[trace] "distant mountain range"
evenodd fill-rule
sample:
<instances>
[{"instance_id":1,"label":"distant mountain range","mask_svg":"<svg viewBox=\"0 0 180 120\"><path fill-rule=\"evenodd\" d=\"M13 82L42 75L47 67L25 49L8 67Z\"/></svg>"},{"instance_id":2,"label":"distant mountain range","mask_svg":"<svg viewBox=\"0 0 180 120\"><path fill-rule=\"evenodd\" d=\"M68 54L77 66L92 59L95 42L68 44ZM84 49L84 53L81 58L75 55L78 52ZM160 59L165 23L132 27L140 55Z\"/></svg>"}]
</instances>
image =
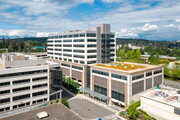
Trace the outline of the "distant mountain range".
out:
<instances>
[{"instance_id":1,"label":"distant mountain range","mask_svg":"<svg viewBox=\"0 0 180 120\"><path fill-rule=\"evenodd\" d=\"M28 41L29 40L34 41L38 41L42 43L45 43L46 42L48 38L46 37L26 37L24 38L8 38L11 40L19 40ZM4 39L9 39L6 37L4 37ZM2 39L1 37L0 39Z\"/></svg>"}]
</instances>

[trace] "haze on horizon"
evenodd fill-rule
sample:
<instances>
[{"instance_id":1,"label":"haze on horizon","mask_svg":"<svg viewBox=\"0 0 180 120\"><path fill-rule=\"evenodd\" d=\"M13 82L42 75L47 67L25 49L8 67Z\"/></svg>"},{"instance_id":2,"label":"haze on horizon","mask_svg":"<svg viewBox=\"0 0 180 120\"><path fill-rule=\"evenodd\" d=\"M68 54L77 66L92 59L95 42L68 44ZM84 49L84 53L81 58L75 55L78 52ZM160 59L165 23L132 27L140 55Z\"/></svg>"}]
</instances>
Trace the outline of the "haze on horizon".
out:
<instances>
[{"instance_id":1,"label":"haze on horizon","mask_svg":"<svg viewBox=\"0 0 180 120\"><path fill-rule=\"evenodd\" d=\"M139 38L153 40L180 40L180 0L30 0L14 0L16 1L8 0L0 0L0 14L1 12L0 21L0 37L5 36L14 37L12 36L21 37L43 37L48 36L48 34L66 31L79 29L83 29L105 23L111 24L112 31L116 32L116 37L135 38Z\"/></svg>"}]
</instances>

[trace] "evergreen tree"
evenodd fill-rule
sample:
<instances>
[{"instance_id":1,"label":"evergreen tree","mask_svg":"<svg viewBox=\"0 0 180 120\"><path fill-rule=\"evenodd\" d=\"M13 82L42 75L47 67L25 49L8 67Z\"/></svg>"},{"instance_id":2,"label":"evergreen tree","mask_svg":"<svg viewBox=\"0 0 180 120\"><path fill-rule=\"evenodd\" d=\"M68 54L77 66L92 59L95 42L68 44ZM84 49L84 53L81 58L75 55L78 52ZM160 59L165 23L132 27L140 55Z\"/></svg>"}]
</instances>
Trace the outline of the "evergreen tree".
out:
<instances>
[{"instance_id":1,"label":"evergreen tree","mask_svg":"<svg viewBox=\"0 0 180 120\"><path fill-rule=\"evenodd\" d=\"M8 47L8 51L11 52L13 52L13 43L11 42Z\"/></svg>"}]
</instances>

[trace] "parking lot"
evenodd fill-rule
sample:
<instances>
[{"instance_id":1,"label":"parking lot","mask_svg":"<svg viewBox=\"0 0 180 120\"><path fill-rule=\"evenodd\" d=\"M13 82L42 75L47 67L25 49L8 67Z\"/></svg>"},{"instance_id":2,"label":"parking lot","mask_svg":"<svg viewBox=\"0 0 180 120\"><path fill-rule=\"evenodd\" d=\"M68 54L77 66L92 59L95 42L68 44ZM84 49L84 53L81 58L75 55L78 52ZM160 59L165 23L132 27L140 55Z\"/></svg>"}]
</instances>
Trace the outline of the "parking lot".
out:
<instances>
[{"instance_id":1,"label":"parking lot","mask_svg":"<svg viewBox=\"0 0 180 120\"><path fill-rule=\"evenodd\" d=\"M104 120L116 120L116 117L114 113L110 111L105 108L99 106L93 103L83 99L76 98L74 99L69 100L69 105L71 109L72 110L86 120L94 119L98 120L97 119L101 117Z\"/></svg>"}]
</instances>

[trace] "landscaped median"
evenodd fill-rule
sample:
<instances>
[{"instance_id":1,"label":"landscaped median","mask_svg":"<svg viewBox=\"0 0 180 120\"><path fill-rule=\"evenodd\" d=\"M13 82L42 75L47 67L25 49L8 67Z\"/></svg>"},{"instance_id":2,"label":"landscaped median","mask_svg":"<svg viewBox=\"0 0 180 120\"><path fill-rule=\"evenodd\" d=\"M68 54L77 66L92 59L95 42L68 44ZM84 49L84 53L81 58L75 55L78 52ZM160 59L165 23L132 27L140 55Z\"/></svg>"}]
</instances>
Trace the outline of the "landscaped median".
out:
<instances>
[{"instance_id":1,"label":"landscaped median","mask_svg":"<svg viewBox=\"0 0 180 120\"><path fill-rule=\"evenodd\" d=\"M129 108L125 110L120 112L116 113L117 118L119 118L121 120L156 120L156 119L150 116L144 111L139 108L140 104L140 101L136 102L132 101L129 107L127 107Z\"/></svg>"}]
</instances>

